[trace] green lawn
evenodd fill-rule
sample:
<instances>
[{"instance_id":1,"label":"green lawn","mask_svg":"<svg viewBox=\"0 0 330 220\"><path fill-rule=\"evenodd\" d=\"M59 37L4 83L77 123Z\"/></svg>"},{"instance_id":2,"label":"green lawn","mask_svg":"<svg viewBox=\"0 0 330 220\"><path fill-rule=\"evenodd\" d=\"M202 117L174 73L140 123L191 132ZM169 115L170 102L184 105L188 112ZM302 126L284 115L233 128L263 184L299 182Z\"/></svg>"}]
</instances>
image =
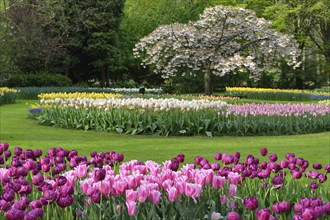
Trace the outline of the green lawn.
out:
<instances>
[{"instance_id":1,"label":"green lawn","mask_svg":"<svg viewBox=\"0 0 330 220\"><path fill-rule=\"evenodd\" d=\"M153 160L160 162L182 153L186 155L186 161L192 161L195 155L199 155L211 158L215 152L222 152L231 153L238 151L244 156L251 154L259 155L259 149L262 147L268 147L270 152L277 153L282 159L286 152L294 152L296 156L305 158L311 162L330 163L330 132L314 134L290 136L272 136L250 137L215 137L211 138L202 136L192 137L168 137L142 136L136 136L112 133L64 129L39 125L36 120L28 119L28 107L26 103L31 104L37 101L18 100L16 104L13 104L0 106L0 141L9 143L11 147L19 146L25 149L29 148L34 149L38 148L46 150L52 147L62 147L68 149L76 149L81 155L87 155L92 151L109 151L113 150L125 154L125 160L135 159L144 161L147 160Z\"/></svg>"}]
</instances>

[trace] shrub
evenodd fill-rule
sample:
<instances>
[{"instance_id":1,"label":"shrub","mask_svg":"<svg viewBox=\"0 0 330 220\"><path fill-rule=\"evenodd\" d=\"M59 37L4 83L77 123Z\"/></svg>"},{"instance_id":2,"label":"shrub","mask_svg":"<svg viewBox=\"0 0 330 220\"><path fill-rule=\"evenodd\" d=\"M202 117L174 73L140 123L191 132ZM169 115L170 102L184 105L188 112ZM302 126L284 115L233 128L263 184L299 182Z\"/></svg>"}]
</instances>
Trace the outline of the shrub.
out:
<instances>
[{"instance_id":1,"label":"shrub","mask_svg":"<svg viewBox=\"0 0 330 220\"><path fill-rule=\"evenodd\" d=\"M71 79L66 76L59 74L55 74L44 72L37 72L35 73L21 74L13 76L8 80L7 85L10 87L23 87L34 86L38 87L47 86L55 86L59 87L70 86L71 84Z\"/></svg>"}]
</instances>

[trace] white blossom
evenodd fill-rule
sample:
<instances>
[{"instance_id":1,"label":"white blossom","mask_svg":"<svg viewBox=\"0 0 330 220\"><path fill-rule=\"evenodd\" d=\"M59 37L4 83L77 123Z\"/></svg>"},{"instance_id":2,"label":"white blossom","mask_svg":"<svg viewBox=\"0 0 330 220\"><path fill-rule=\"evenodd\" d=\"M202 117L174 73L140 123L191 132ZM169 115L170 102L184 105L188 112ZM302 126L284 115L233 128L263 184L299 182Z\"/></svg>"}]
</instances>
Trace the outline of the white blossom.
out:
<instances>
[{"instance_id":1,"label":"white blossom","mask_svg":"<svg viewBox=\"0 0 330 220\"><path fill-rule=\"evenodd\" d=\"M262 18L258 18L253 11L241 8L222 6L207 8L200 16L200 20L183 24L176 23L159 27L149 35L143 38L135 45L134 52L135 57L143 57L142 66L154 66L154 72L160 74L165 78L179 74L200 73L201 71L210 71L215 75L220 76L238 71L247 71L251 73L251 77L257 78L264 68L272 68L277 65L280 58L285 58L288 64L295 67L300 66L296 58L300 53L293 37L277 32L271 28L271 22Z\"/></svg>"}]
</instances>

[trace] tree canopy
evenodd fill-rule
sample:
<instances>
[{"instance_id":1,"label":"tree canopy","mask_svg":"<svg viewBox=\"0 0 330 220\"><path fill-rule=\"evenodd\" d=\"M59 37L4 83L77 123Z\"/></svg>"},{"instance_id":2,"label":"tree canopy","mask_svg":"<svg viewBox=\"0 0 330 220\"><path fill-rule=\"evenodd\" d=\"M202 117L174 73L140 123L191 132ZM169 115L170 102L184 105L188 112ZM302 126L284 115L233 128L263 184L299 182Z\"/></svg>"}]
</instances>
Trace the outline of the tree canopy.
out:
<instances>
[{"instance_id":1,"label":"tree canopy","mask_svg":"<svg viewBox=\"0 0 330 220\"><path fill-rule=\"evenodd\" d=\"M251 77L257 78L265 67L270 68L276 67L280 59L286 59L289 65L298 66L299 64L295 58L300 54L296 43L293 37L278 32L271 28L271 23L262 18L258 18L253 11L241 8L226 6L215 6L204 10L198 21L185 24L174 23L174 24L161 26L150 34L139 41L134 49L135 56L143 58L142 65L146 66L151 65L156 73L160 74L165 78L173 76L177 74L193 74L204 73L205 89L205 94L211 94L211 73L218 76L223 76L229 73L235 73L238 71L247 71L251 73Z\"/></svg>"}]
</instances>

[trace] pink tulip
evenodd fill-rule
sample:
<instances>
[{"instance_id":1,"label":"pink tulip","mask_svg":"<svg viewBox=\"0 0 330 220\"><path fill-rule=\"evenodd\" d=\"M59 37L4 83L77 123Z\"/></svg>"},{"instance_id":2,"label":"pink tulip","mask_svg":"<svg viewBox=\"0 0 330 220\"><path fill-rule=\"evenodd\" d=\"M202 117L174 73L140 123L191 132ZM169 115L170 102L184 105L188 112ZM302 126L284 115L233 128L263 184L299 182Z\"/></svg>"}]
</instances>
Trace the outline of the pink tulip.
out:
<instances>
[{"instance_id":1,"label":"pink tulip","mask_svg":"<svg viewBox=\"0 0 330 220\"><path fill-rule=\"evenodd\" d=\"M204 187L206 184L206 175L202 173L198 173L195 177L195 182L198 184L202 185Z\"/></svg>"},{"instance_id":2,"label":"pink tulip","mask_svg":"<svg viewBox=\"0 0 330 220\"><path fill-rule=\"evenodd\" d=\"M230 184L238 185L240 181L240 177L241 178L239 173L229 172L228 175L228 179Z\"/></svg>"},{"instance_id":3,"label":"pink tulip","mask_svg":"<svg viewBox=\"0 0 330 220\"><path fill-rule=\"evenodd\" d=\"M145 201L148 197L148 193L145 187L141 187L137 189L138 193L138 197L137 198L140 203L146 202Z\"/></svg>"},{"instance_id":4,"label":"pink tulip","mask_svg":"<svg viewBox=\"0 0 330 220\"><path fill-rule=\"evenodd\" d=\"M236 185L232 184L230 184L229 191L229 196L235 196L236 195L237 187Z\"/></svg>"},{"instance_id":5,"label":"pink tulip","mask_svg":"<svg viewBox=\"0 0 330 220\"><path fill-rule=\"evenodd\" d=\"M176 188L175 187L171 187L167 190L168 194L168 197L169 201L174 202L178 199L178 192Z\"/></svg>"},{"instance_id":6,"label":"pink tulip","mask_svg":"<svg viewBox=\"0 0 330 220\"><path fill-rule=\"evenodd\" d=\"M211 216L211 220L217 220L221 218L221 214L217 212L212 212Z\"/></svg>"},{"instance_id":7,"label":"pink tulip","mask_svg":"<svg viewBox=\"0 0 330 220\"><path fill-rule=\"evenodd\" d=\"M185 193L185 185L186 183L182 181L177 182L175 183L175 187L177 188L179 194L181 194L181 195Z\"/></svg>"},{"instance_id":8,"label":"pink tulip","mask_svg":"<svg viewBox=\"0 0 330 220\"><path fill-rule=\"evenodd\" d=\"M225 186L226 182L226 178L221 176L214 176L212 182L211 186L214 188L218 188L216 189L223 188Z\"/></svg>"},{"instance_id":9,"label":"pink tulip","mask_svg":"<svg viewBox=\"0 0 330 220\"><path fill-rule=\"evenodd\" d=\"M195 193L196 189L194 185L195 184L190 183L186 183L185 190L185 192L186 196L190 197L194 197L193 196Z\"/></svg>"},{"instance_id":10,"label":"pink tulip","mask_svg":"<svg viewBox=\"0 0 330 220\"><path fill-rule=\"evenodd\" d=\"M138 194L138 192L131 189L127 190L126 191L126 201L136 201Z\"/></svg>"},{"instance_id":11,"label":"pink tulip","mask_svg":"<svg viewBox=\"0 0 330 220\"><path fill-rule=\"evenodd\" d=\"M227 196L226 195L222 195L220 198L220 201L222 205L226 204L227 200Z\"/></svg>"},{"instance_id":12,"label":"pink tulip","mask_svg":"<svg viewBox=\"0 0 330 220\"><path fill-rule=\"evenodd\" d=\"M161 193L157 190L153 190L150 192L150 196L149 196L151 200L152 203L154 204L158 204L160 203L160 199Z\"/></svg>"},{"instance_id":13,"label":"pink tulip","mask_svg":"<svg viewBox=\"0 0 330 220\"><path fill-rule=\"evenodd\" d=\"M78 177L81 178L86 176L88 171L88 168L86 164L83 164L79 165L73 169L75 170Z\"/></svg>"},{"instance_id":14,"label":"pink tulip","mask_svg":"<svg viewBox=\"0 0 330 220\"><path fill-rule=\"evenodd\" d=\"M128 215L132 216L133 215L136 213L136 202L134 201L126 201L126 205L128 210Z\"/></svg>"}]
</instances>

